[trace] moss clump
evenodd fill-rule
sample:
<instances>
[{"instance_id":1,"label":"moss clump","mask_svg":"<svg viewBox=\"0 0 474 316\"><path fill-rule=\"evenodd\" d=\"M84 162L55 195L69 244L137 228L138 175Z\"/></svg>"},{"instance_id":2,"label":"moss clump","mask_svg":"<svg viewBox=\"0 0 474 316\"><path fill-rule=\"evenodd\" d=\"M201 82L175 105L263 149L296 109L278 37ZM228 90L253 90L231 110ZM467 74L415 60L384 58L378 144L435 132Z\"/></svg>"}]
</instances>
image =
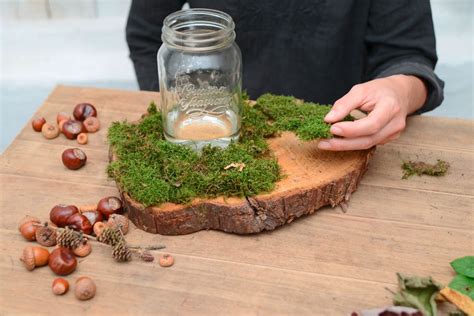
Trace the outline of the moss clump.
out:
<instances>
[{"instance_id":1,"label":"moss clump","mask_svg":"<svg viewBox=\"0 0 474 316\"><path fill-rule=\"evenodd\" d=\"M331 138L330 129L331 125L324 122L324 118L331 108L329 105L321 105L309 102L303 102L289 96L277 96L270 94L263 94L257 101L255 107L256 111L260 111L264 115L272 122L272 126L277 130L284 131L291 131L296 133L300 139L307 141L322 138ZM353 120L352 116L348 116L343 120Z\"/></svg>"},{"instance_id":2,"label":"moss clump","mask_svg":"<svg viewBox=\"0 0 474 316\"><path fill-rule=\"evenodd\" d=\"M403 162L401 167L404 172L402 179L407 179L411 176L415 174L419 176L423 175L436 176L444 176L447 172L450 166L448 162L438 159L436 164L431 164L421 161L411 161Z\"/></svg>"},{"instance_id":3,"label":"moss clump","mask_svg":"<svg viewBox=\"0 0 474 316\"><path fill-rule=\"evenodd\" d=\"M204 198L211 198L219 196L251 196L274 189L275 184L281 177L281 172L276 159L269 151L265 138L275 136L281 131L293 131L302 139L307 140L332 136L329 131L330 125L322 120L331 107L308 103L298 102L295 98L266 94L259 98L255 106L243 105L241 136L238 142L230 144L226 149L207 146L199 154L187 147L169 143L164 139L161 114L153 103L148 107L148 114L137 124L125 122L114 122L108 131L108 140L113 149L117 159L109 164L107 169L108 175L116 181L122 189L139 202L148 205L158 205L166 202L185 203L197 197ZM235 164L241 167L234 169Z\"/></svg>"}]
</instances>

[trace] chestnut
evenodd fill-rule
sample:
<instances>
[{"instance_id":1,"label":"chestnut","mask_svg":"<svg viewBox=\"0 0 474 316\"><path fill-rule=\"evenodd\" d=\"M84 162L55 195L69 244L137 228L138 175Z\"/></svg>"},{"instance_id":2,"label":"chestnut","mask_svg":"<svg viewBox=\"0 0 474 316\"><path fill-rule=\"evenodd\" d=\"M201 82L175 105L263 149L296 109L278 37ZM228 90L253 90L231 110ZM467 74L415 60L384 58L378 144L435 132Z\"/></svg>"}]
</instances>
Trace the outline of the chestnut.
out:
<instances>
[{"instance_id":1,"label":"chestnut","mask_svg":"<svg viewBox=\"0 0 474 316\"><path fill-rule=\"evenodd\" d=\"M88 210L86 211L82 211L81 214L87 218L92 226L94 226L96 222L101 222L103 219L102 213L96 210Z\"/></svg>"},{"instance_id":2,"label":"chestnut","mask_svg":"<svg viewBox=\"0 0 474 316\"><path fill-rule=\"evenodd\" d=\"M87 156L86 155L81 149L77 148L69 148L71 149L66 149L62 154L62 161L64 165L65 166L69 169L71 170L75 170L79 169L85 165L87 160Z\"/></svg>"},{"instance_id":3,"label":"chestnut","mask_svg":"<svg viewBox=\"0 0 474 316\"><path fill-rule=\"evenodd\" d=\"M59 130L58 126L52 124L46 123L42 126L42 127L41 131L43 136L47 139L52 139L56 138L59 134Z\"/></svg>"},{"instance_id":4,"label":"chestnut","mask_svg":"<svg viewBox=\"0 0 474 316\"><path fill-rule=\"evenodd\" d=\"M80 103L75 106L73 113L73 115L76 120L83 121L87 118L93 116L91 117L96 117L97 115L97 111L95 107L92 104L88 103Z\"/></svg>"},{"instance_id":5,"label":"chestnut","mask_svg":"<svg viewBox=\"0 0 474 316\"><path fill-rule=\"evenodd\" d=\"M59 227L64 227L68 224L67 223L68 218L74 214L79 213L79 211L77 207L73 205L70 205L60 204L53 207L50 212L50 218L51 222L52 222Z\"/></svg>"},{"instance_id":6,"label":"chestnut","mask_svg":"<svg viewBox=\"0 0 474 316\"><path fill-rule=\"evenodd\" d=\"M91 234L92 230L92 226L87 217L79 213L75 213L70 216L69 216L67 220L66 225L76 230L81 231L86 234Z\"/></svg>"},{"instance_id":7,"label":"chestnut","mask_svg":"<svg viewBox=\"0 0 474 316\"><path fill-rule=\"evenodd\" d=\"M86 130L82 122L77 120L68 120L63 123L62 127L62 131L65 136L69 139L76 139L79 134L86 131Z\"/></svg>"},{"instance_id":8,"label":"chestnut","mask_svg":"<svg viewBox=\"0 0 474 316\"><path fill-rule=\"evenodd\" d=\"M77 263L76 257L70 249L63 247L59 247L52 251L49 257L49 266L53 272L59 275L67 275L71 273L76 269Z\"/></svg>"},{"instance_id":9,"label":"chestnut","mask_svg":"<svg viewBox=\"0 0 474 316\"><path fill-rule=\"evenodd\" d=\"M119 198L112 196L109 197L106 197L102 199L98 202L97 209L97 210L103 214L106 219L108 219L111 214L120 213L123 211L122 202Z\"/></svg>"},{"instance_id":10,"label":"chestnut","mask_svg":"<svg viewBox=\"0 0 474 316\"><path fill-rule=\"evenodd\" d=\"M32 128L37 132L41 132L43 126L46 122L45 118L43 117L37 117L32 120Z\"/></svg>"}]
</instances>

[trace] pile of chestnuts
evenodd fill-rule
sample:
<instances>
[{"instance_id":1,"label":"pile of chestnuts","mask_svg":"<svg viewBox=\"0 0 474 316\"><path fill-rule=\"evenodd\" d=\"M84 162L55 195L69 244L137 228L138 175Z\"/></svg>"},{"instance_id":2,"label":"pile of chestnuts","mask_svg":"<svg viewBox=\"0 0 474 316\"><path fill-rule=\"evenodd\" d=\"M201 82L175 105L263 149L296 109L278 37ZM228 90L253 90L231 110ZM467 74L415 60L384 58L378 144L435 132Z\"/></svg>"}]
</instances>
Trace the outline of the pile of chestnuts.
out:
<instances>
[{"instance_id":1,"label":"pile of chestnuts","mask_svg":"<svg viewBox=\"0 0 474 316\"><path fill-rule=\"evenodd\" d=\"M67 139L76 139L79 144L86 144L88 139L87 133L94 133L100 129L100 122L97 117L97 110L91 103L81 103L76 105L73 111L73 117L64 112L58 113L56 117L56 124L52 123L48 123L44 117L37 117L32 120L32 128L37 132L41 132L46 139L53 139L59 136L62 132Z\"/></svg>"},{"instance_id":2,"label":"pile of chestnuts","mask_svg":"<svg viewBox=\"0 0 474 316\"><path fill-rule=\"evenodd\" d=\"M85 145L88 141L88 133L96 133L100 128L100 122L97 116L97 110L91 103L80 103L75 106L72 117L68 114L64 112L57 113L56 123L48 123L44 117L37 117L32 120L32 127L34 131L41 132L46 139L55 139L61 132L67 139L76 140L78 144ZM72 170L76 170L82 167L86 164L87 158L86 154L79 148L71 148L65 150L62 155L63 164L68 168Z\"/></svg>"},{"instance_id":3,"label":"pile of chestnuts","mask_svg":"<svg viewBox=\"0 0 474 316\"><path fill-rule=\"evenodd\" d=\"M124 234L128 233L129 221L125 216L119 214L123 209L121 200L113 196L102 198L96 205L80 206L60 204L53 207L50 212L50 222L42 224L40 219L30 216L25 216L18 225L18 229L23 237L29 241L36 241L42 246L25 246L20 259L27 270L31 271L38 267L48 265L56 275L65 276L75 272L77 265L77 257L85 257L91 253L92 247L86 236L79 245L70 248L63 245L68 241L61 242L57 232L63 228L72 229L92 238L92 234L99 236L102 230L108 227L119 227ZM96 286L90 278L82 277L75 282L75 294L78 299L85 300L92 298L95 294ZM55 295L63 295L68 291L69 285L68 281L62 278L53 280L52 290ZM58 242L58 246L50 252L46 247L56 246Z\"/></svg>"},{"instance_id":4,"label":"pile of chestnuts","mask_svg":"<svg viewBox=\"0 0 474 316\"><path fill-rule=\"evenodd\" d=\"M91 253L92 249L89 239L104 243L100 238L113 231L121 232L122 238L129 231L129 219L121 214L123 209L122 201L118 197L110 196L102 199L96 204L81 206L58 204L51 209L49 216L50 221L42 224L39 218L29 216L25 216L18 225L18 229L23 237L29 241L35 241L42 246L25 246L20 259L27 270L31 271L38 267L47 266L58 276L65 276L75 272L78 262L76 257L86 257ZM96 285L92 279L83 276L78 278L75 283L74 294L78 300L87 300L93 298L96 292ZM148 251L164 248L164 246L129 246L137 251L141 260L148 262L154 261L154 256ZM62 295L68 292L69 282L63 278L55 278L52 284L52 292L56 295ZM174 258L168 254L162 254L158 261L161 267L171 267L174 263ZM57 246L50 252L46 247L52 247Z\"/></svg>"}]
</instances>

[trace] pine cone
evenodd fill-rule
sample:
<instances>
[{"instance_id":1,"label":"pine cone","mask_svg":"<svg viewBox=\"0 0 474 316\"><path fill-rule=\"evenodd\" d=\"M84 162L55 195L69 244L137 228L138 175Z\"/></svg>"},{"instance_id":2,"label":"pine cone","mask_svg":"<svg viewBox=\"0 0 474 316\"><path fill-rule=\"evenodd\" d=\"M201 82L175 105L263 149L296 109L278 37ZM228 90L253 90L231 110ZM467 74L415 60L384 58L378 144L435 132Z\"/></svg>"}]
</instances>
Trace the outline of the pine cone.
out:
<instances>
[{"instance_id":1,"label":"pine cone","mask_svg":"<svg viewBox=\"0 0 474 316\"><path fill-rule=\"evenodd\" d=\"M118 244L120 242L124 241L121 234L120 235L120 231L114 228L113 228L108 227L104 228L102 232L97 238L98 241L107 244L114 246Z\"/></svg>"},{"instance_id":2,"label":"pine cone","mask_svg":"<svg viewBox=\"0 0 474 316\"><path fill-rule=\"evenodd\" d=\"M59 230L58 230L56 239L57 245L63 247L68 248L73 250L83 243L83 238L82 233L77 232L67 227L66 228Z\"/></svg>"},{"instance_id":3,"label":"pine cone","mask_svg":"<svg viewBox=\"0 0 474 316\"><path fill-rule=\"evenodd\" d=\"M132 254L126 243L123 241L118 242L113 248L112 254L115 260L119 262L123 262L130 261L132 257Z\"/></svg>"},{"instance_id":4,"label":"pine cone","mask_svg":"<svg viewBox=\"0 0 474 316\"><path fill-rule=\"evenodd\" d=\"M148 262L150 262L154 261L154 257L149 250L145 250L139 254L141 255L139 256L141 260Z\"/></svg>"}]
</instances>

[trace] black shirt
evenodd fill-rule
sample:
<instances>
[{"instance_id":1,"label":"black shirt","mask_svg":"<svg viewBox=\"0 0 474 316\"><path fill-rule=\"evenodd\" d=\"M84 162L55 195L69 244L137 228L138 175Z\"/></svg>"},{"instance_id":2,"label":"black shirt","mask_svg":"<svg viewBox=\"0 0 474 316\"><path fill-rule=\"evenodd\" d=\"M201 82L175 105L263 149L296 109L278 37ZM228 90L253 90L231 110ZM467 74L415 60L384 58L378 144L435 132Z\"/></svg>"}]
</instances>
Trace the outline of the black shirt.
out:
<instances>
[{"instance_id":1,"label":"black shirt","mask_svg":"<svg viewBox=\"0 0 474 316\"><path fill-rule=\"evenodd\" d=\"M433 72L437 59L435 37L429 0L218 0L189 0L190 7L219 9L231 15L235 23L236 41L242 52L243 66L243 87L253 99L266 92L293 96L309 101L331 104L348 92L353 85L376 78L399 74L415 75L424 80L428 87L428 99L419 113L432 110L442 102L444 83ZM127 40L140 88L144 90L159 90L156 55L161 43L161 29L164 18L172 12L180 10L185 1L179 0L133 0L126 29Z\"/></svg>"}]
</instances>

